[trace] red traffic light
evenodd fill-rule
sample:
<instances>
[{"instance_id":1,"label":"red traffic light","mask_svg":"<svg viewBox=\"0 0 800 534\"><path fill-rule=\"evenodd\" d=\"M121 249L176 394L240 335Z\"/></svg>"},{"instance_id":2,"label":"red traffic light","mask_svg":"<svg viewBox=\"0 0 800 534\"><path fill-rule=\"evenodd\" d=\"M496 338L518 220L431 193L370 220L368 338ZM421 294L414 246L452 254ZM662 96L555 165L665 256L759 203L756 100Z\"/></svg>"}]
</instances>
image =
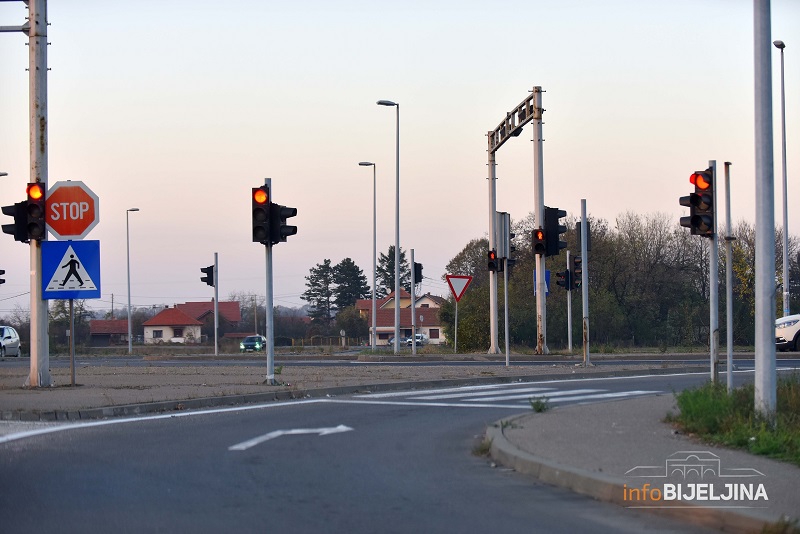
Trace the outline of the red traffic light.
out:
<instances>
[{"instance_id":1,"label":"red traffic light","mask_svg":"<svg viewBox=\"0 0 800 534\"><path fill-rule=\"evenodd\" d=\"M44 195L44 191L40 183L29 183L26 190L29 199L36 200L42 199Z\"/></svg>"},{"instance_id":2,"label":"red traffic light","mask_svg":"<svg viewBox=\"0 0 800 534\"><path fill-rule=\"evenodd\" d=\"M696 186L697 189L704 191L710 188L712 184L711 176L708 171L697 171L690 176L690 183Z\"/></svg>"},{"instance_id":3,"label":"red traffic light","mask_svg":"<svg viewBox=\"0 0 800 534\"><path fill-rule=\"evenodd\" d=\"M253 188L253 201L258 204L266 204L269 200L267 192L263 189L259 188Z\"/></svg>"},{"instance_id":4,"label":"red traffic light","mask_svg":"<svg viewBox=\"0 0 800 534\"><path fill-rule=\"evenodd\" d=\"M491 250L488 254L489 261L490 260L496 260L496 252L493 250Z\"/></svg>"}]
</instances>

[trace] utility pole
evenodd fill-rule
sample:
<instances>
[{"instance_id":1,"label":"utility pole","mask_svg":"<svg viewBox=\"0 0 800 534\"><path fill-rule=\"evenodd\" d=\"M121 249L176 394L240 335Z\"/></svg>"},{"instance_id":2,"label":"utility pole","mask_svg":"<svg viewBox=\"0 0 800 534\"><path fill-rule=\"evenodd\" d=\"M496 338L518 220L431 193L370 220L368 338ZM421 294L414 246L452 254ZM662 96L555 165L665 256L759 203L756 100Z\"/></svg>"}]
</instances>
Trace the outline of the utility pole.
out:
<instances>
[{"instance_id":1,"label":"utility pole","mask_svg":"<svg viewBox=\"0 0 800 534\"><path fill-rule=\"evenodd\" d=\"M534 87L533 92L535 109L540 111L533 120L534 133L533 137L534 149L534 201L536 225L540 228L544 227L545 210L544 195L543 163L542 106L542 87ZM537 354L549 354L546 342L546 269L545 254L536 254L537 285L536 292L537 330Z\"/></svg>"}]
</instances>

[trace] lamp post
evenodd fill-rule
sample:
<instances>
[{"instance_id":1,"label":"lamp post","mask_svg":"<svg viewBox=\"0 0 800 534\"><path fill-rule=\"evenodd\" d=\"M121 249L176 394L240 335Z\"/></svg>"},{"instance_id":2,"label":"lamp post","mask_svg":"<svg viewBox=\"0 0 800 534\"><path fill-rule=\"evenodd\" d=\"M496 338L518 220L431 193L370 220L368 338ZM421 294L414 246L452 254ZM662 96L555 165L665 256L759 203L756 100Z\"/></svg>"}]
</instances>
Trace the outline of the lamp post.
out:
<instances>
[{"instance_id":1,"label":"lamp post","mask_svg":"<svg viewBox=\"0 0 800 534\"><path fill-rule=\"evenodd\" d=\"M785 95L784 86L784 50L785 46L784 42L780 40L773 41L774 46L780 50L781 66L781 100L782 122L782 169L783 209L783 262L782 266L783 270L783 317L790 315L790 295L789 280L788 257L788 203L787 180L786 147Z\"/></svg>"},{"instance_id":2,"label":"lamp post","mask_svg":"<svg viewBox=\"0 0 800 534\"><path fill-rule=\"evenodd\" d=\"M132 330L131 307L130 282L130 248L129 225L129 212L138 212L140 208L131 208L126 210L126 232L127 254L127 309L128 331L128 353L132 355Z\"/></svg>"},{"instance_id":3,"label":"lamp post","mask_svg":"<svg viewBox=\"0 0 800 534\"><path fill-rule=\"evenodd\" d=\"M376 208L377 204L376 189L376 163L363 161L359 163L360 166L373 167L373 262L372 285L372 324L371 347L373 353L376 349L377 342L376 319L376 290L377 250L376 237Z\"/></svg>"},{"instance_id":4,"label":"lamp post","mask_svg":"<svg viewBox=\"0 0 800 534\"><path fill-rule=\"evenodd\" d=\"M400 270L399 266L400 260L399 216L400 208L399 156L399 104L388 100L379 100L377 104L383 106L392 106L396 107L396 206L395 229L395 305L394 344L394 354L399 354L400 332Z\"/></svg>"}]
</instances>

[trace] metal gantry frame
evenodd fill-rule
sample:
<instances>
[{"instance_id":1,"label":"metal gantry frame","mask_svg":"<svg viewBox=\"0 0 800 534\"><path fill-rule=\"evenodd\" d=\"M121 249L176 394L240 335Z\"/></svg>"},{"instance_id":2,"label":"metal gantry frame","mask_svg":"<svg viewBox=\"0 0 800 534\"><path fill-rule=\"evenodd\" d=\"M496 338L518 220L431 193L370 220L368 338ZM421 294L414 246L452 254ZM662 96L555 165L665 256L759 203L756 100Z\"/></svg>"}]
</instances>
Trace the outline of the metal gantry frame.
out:
<instances>
[{"instance_id":1,"label":"metal gantry frame","mask_svg":"<svg viewBox=\"0 0 800 534\"><path fill-rule=\"evenodd\" d=\"M496 151L509 139L520 135L524 126L533 120L534 127L534 188L535 220L540 226L544 217L544 198L542 144L542 115L544 110L542 106L542 87L534 86L530 95L514 108L496 128L487 134L488 144L489 191L489 249L496 249L498 242L496 215ZM545 275L537 276L536 298L537 320L537 354L544 354L548 352L546 342L546 286ZM490 341L489 354L498 354L498 287L497 272L490 272ZM540 274L545 272L545 255L536 255L536 269Z\"/></svg>"}]
</instances>

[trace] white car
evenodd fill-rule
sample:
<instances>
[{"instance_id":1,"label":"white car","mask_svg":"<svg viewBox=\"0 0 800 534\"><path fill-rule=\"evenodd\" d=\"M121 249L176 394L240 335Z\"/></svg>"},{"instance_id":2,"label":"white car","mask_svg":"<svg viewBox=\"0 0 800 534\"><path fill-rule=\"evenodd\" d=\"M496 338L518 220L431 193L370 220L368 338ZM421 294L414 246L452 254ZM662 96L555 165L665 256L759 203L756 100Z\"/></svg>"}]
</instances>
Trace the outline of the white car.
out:
<instances>
[{"instance_id":1,"label":"white car","mask_svg":"<svg viewBox=\"0 0 800 534\"><path fill-rule=\"evenodd\" d=\"M416 339L416 346L420 346L424 345L428 343L428 339L426 335L424 334L417 334L415 335ZM413 344L413 340L410 336L406 341L407 346L412 346Z\"/></svg>"},{"instance_id":2,"label":"white car","mask_svg":"<svg viewBox=\"0 0 800 534\"><path fill-rule=\"evenodd\" d=\"M9 326L0 326L0 357L11 356L15 356L19 357L21 353L20 348L20 339L18 334L14 328Z\"/></svg>"},{"instance_id":3,"label":"white car","mask_svg":"<svg viewBox=\"0 0 800 534\"><path fill-rule=\"evenodd\" d=\"M791 315L777 319L775 324L776 332L776 348L782 351L791 350L796 351L800 350L800 314Z\"/></svg>"}]
</instances>

